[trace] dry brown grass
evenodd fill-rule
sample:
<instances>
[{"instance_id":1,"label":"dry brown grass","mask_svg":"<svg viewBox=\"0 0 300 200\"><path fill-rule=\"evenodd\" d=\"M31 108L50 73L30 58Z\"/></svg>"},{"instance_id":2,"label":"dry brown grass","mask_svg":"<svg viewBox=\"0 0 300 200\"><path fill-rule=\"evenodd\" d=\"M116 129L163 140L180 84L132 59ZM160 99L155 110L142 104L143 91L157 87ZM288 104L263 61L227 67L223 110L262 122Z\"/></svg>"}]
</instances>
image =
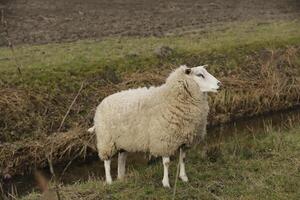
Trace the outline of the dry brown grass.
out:
<instances>
[{"instance_id":1,"label":"dry brown grass","mask_svg":"<svg viewBox=\"0 0 300 200\"><path fill-rule=\"evenodd\" d=\"M20 172L31 171L37 168L44 167L48 166L48 160L47 158L51 157L53 165L66 160L72 160L75 158L84 158L87 154L87 153L92 151L95 152L94 135L86 132L87 131L79 127L64 133L55 133L48 137L42 138L39 140L26 140L20 141L13 143L6 143L0 145L0 160L4 162L0 162L0 168L3 174L8 174L13 175Z\"/></svg>"},{"instance_id":2,"label":"dry brown grass","mask_svg":"<svg viewBox=\"0 0 300 200\"><path fill-rule=\"evenodd\" d=\"M124 89L141 86L158 85L163 83L171 68L155 69L128 74L124 73L118 83L112 83L109 78L104 82L97 81L98 77L92 77L86 81L86 86L81 92L75 104L71 109L61 131L71 130L63 133L55 133L75 95L68 93L49 94L45 91L31 91L27 89L17 89L11 88L1 89L0 104L1 115L0 120L3 124L3 132L7 133L4 139L13 138L21 139L21 134L31 133L30 138L10 143L4 143L0 144L0 168L2 174L8 173L13 174L29 171L33 169L47 166L47 156L53 143L52 159L54 164L79 157L84 157L88 151L95 149L93 136L84 130L91 124L95 107L105 96ZM237 118L248 117L264 113L288 108L299 104L300 94L300 70L299 63L300 47L288 47L283 49L254 52L247 57L243 64L231 70L222 68L214 69L216 76L220 78L226 87L219 93L210 98L211 111L209 118L209 124L216 124ZM37 136L32 135L33 131Z\"/></svg>"},{"instance_id":3,"label":"dry brown grass","mask_svg":"<svg viewBox=\"0 0 300 200\"><path fill-rule=\"evenodd\" d=\"M247 58L245 65L221 78L225 85L225 89L211 99L211 104L210 123L215 124L243 117L249 117L263 113L276 111L289 108L300 104L300 86L299 73L300 75L299 62L297 65L297 61L299 54L299 48L290 47L284 50L272 51L274 50L266 50L262 52L255 53Z\"/></svg>"}]
</instances>

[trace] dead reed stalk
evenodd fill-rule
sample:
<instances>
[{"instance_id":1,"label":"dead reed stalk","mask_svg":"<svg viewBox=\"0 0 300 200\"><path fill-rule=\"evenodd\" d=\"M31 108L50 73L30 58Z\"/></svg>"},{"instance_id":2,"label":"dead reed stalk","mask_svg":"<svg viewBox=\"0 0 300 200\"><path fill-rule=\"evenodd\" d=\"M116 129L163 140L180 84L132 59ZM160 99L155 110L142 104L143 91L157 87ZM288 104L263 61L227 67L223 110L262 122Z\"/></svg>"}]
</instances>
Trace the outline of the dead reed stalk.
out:
<instances>
[{"instance_id":1,"label":"dead reed stalk","mask_svg":"<svg viewBox=\"0 0 300 200\"><path fill-rule=\"evenodd\" d=\"M81 90L83 89L84 83L83 81L75 97L69 107L67 111L62 120L58 129L58 132L60 132L62 127L64 123L66 118L70 112L70 111L77 99L80 94Z\"/></svg>"}]
</instances>

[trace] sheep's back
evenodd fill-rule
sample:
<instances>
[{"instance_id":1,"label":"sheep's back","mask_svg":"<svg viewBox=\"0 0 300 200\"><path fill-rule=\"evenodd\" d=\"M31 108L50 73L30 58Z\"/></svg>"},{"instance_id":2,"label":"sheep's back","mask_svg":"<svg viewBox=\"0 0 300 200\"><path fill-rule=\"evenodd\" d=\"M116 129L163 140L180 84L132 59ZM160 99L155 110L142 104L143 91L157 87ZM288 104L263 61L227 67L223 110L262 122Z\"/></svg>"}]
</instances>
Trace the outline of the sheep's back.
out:
<instances>
[{"instance_id":1,"label":"sheep's back","mask_svg":"<svg viewBox=\"0 0 300 200\"><path fill-rule=\"evenodd\" d=\"M131 152L138 151L148 151L148 140L149 142L147 131L148 131L149 121L153 112L153 108L156 104L155 97L153 99L153 93L155 88L150 89L144 88L139 88L141 89L129 90L114 94L105 98L97 108L95 119L96 134L99 135L99 140L109 137L109 141L113 141L117 149L123 149Z\"/></svg>"}]
</instances>

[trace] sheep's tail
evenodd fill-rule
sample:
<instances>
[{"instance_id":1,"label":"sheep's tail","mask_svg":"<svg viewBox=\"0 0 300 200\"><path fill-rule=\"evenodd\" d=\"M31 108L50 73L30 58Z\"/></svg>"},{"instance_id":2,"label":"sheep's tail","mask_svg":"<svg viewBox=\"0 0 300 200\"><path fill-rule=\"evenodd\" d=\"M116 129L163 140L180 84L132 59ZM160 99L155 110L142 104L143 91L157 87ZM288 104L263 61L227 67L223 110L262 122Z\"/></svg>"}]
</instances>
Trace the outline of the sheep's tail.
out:
<instances>
[{"instance_id":1,"label":"sheep's tail","mask_svg":"<svg viewBox=\"0 0 300 200\"><path fill-rule=\"evenodd\" d=\"M93 126L87 130L88 132L93 133L94 133L95 129L95 125Z\"/></svg>"}]
</instances>

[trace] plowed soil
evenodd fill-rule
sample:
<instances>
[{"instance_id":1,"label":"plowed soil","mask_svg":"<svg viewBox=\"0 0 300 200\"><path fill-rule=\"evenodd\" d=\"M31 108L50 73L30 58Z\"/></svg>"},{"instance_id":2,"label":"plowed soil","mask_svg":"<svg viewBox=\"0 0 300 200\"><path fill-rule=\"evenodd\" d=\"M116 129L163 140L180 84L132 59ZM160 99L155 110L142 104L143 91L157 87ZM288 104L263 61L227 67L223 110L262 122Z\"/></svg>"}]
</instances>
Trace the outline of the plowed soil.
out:
<instances>
[{"instance_id":1,"label":"plowed soil","mask_svg":"<svg viewBox=\"0 0 300 200\"><path fill-rule=\"evenodd\" d=\"M183 32L196 29L203 29L204 31L209 27L228 22L235 22L251 20L257 20L261 22L266 22L269 20L290 20L299 19L300 13L300 0L294 0L199 0L157 0L153 1L149 0L62 0L0 0L0 7L2 11L2 20L7 21L9 37L13 44L37 44L55 42L62 42L75 41L81 39L99 39L110 36L163 36L169 33L173 33L177 34ZM0 32L2 36L0 40L0 46L7 45L3 24L0 28Z\"/></svg>"}]
</instances>

